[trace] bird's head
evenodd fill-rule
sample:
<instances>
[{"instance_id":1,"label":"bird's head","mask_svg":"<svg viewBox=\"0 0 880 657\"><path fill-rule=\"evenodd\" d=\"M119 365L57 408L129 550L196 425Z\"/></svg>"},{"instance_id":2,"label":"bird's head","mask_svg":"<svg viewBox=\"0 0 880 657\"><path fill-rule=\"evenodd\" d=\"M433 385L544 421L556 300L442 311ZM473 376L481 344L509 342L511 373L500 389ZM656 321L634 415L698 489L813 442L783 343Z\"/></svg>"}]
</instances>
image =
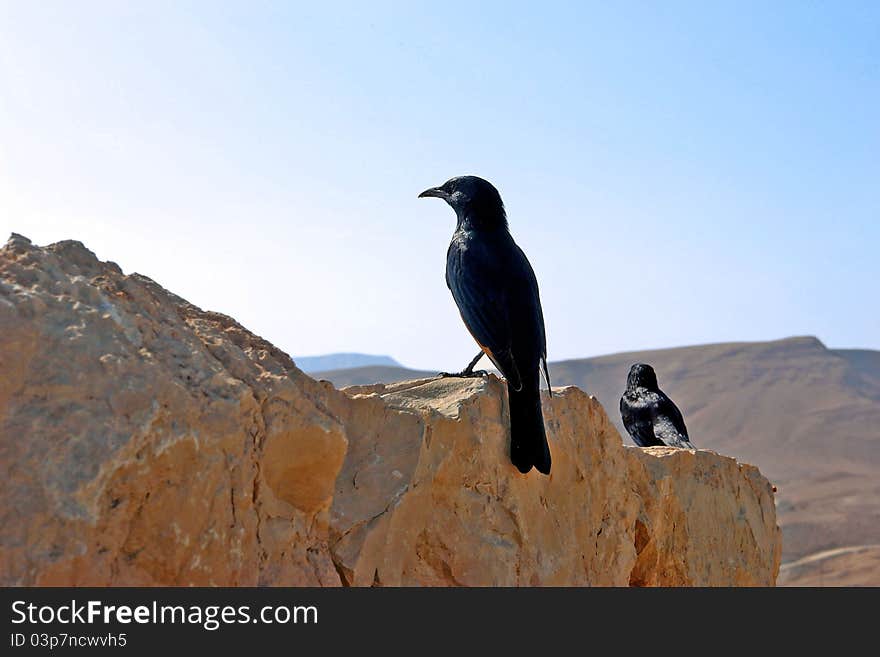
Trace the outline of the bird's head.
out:
<instances>
[{"instance_id":1,"label":"bird's head","mask_svg":"<svg viewBox=\"0 0 880 657\"><path fill-rule=\"evenodd\" d=\"M650 365L642 363L638 363L631 366L627 380L627 388L632 389L638 387L642 387L647 389L656 391L658 388L657 378L654 370Z\"/></svg>"},{"instance_id":2,"label":"bird's head","mask_svg":"<svg viewBox=\"0 0 880 657\"><path fill-rule=\"evenodd\" d=\"M476 176L468 176L453 177L440 186L428 189L419 194L419 198L434 197L443 199L453 208L460 222L469 222L473 227L482 228L494 228L507 226L505 209L500 195L496 188L486 180Z\"/></svg>"}]
</instances>

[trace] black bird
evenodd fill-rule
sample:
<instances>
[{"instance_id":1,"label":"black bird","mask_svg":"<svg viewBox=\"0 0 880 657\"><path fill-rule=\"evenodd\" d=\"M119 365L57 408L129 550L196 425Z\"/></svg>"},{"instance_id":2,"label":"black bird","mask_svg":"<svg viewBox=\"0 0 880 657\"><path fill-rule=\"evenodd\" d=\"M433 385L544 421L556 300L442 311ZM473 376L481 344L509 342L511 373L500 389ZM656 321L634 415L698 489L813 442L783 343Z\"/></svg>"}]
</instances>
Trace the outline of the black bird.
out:
<instances>
[{"instance_id":1,"label":"black bird","mask_svg":"<svg viewBox=\"0 0 880 657\"><path fill-rule=\"evenodd\" d=\"M656 374L650 365L638 363L631 367L627 380L627 388L620 400L620 411L624 426L637 445L642 447L655 446L665 446L695 449L690 441L681 412L667 395L659 389Z\"/></svg>"},{"instance_id":2,"label":"black bird","mask_svg":"<svg viewBox=\"0 0 880 657\"><path fill-rule=\"evenodd\" d=\"M545 329L537 281L530 263L509 232L505 209L498 190L486 180L473 176L451 178L441 186L425 190L418 197L436 197L445 200L456 212L457 226L447 252L446 281L466 326L482 350L462 372L445 376L478 376L486 373L472 369L484 352L506 378L510 406L511 462L524 474L534 466L541 473L550 474L551 457L544 427L540 394L540 371L541 363L549 389L550 383L547 370Z\"/></svg>"}]
</instances>

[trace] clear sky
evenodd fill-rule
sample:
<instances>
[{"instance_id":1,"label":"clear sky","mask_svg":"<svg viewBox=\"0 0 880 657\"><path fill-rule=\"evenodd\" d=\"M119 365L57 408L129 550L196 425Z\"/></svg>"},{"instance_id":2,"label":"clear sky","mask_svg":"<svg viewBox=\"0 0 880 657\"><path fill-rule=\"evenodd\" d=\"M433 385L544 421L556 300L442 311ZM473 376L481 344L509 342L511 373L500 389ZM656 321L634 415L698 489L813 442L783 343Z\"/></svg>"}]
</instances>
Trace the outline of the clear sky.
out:
<instances>
[{"instance_id":1,"label":"clear sky","mask_svg":"<svg viewBox=\"0 0 880 657\"><path fill-rule=\"evenodd\" d=\"M0 0L0 232L20 232L40 244L75 238L128 272L139 271L201 307L229 314L295 356L345 350L389 354L411 367L461 368L476 351L444 283L445 251L454 226L454 213L438 199L416 199L418 192L461 173L479 174L497 185L506 203L512 232L536 269L541 289L551 360L646 348L814 334L832 347L880 347L880 2L529 2L360 2L356 3L12 2Z\"/></svg>"}]
</instances>

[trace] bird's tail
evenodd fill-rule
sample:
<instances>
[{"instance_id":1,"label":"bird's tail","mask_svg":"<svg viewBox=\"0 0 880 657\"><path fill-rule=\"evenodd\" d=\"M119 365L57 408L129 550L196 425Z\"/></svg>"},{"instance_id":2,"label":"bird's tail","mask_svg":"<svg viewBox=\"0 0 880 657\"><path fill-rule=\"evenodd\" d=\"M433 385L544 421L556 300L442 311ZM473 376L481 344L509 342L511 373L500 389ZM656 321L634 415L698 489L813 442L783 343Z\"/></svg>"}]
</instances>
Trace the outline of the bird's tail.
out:
<instances>
[{"instance_id":1,"label":"bird's tail","mask_svg":"<svg viewBox=\"0 0 880 657\"><path fill-rule=\"evenodd\" d=\"M508 386L510 417L510 433L511 437L510 452L511 462L523 473L529 472L533 466L541 473L549 475L551 468L551 457L544 425L539 386L537 379L532 386L525 382L518 392Z\"/></svg>"}]
</instances>

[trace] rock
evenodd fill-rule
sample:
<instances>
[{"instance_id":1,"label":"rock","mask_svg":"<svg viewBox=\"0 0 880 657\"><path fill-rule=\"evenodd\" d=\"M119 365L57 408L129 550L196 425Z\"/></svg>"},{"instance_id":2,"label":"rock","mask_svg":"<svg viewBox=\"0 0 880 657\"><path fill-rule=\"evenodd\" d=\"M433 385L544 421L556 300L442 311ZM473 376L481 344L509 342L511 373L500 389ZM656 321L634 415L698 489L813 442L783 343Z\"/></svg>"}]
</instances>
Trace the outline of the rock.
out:
<instances>
[{"instance_id":1,"label":"rock","mask_svg":"<svg viewBox=\"0 0 880 657\"><path fill-rule=\"evenodd\" d=\"M334 557L346 584L495 586L502 585L770 585L778 572L781 544L770 483L753 467L707 451L625 447L598 402L573 386L559 390L544 405L554 458L552 477L516 474L507 457L507 410L503 384L492 376L488 380L434 379L348 389L352 402L333 407L348 431L349 451L337 482L330 523Z\"/></svg>"},{"instance_id":2,"label":"rock","mask_svg":"<svg viewBox=\"0 0 880 657\"><path fill-rule=\"evenodd\" d=\"M498 379L430 379L338 391L303 374L286 354L221 314L202 311L141 275L124 275L114 263L102 263L79 242L63 242L42 248L15 234L0 252L0 458L5 482L0 495L0 584L11 585L773 585L778 571L781 542L770 484L755 468L708 451L626 448L598 402L576 388L564 388L544 403L554 463L552 476L520 475L507 459L507 397Z\"/></svg>"}]
</instances>

